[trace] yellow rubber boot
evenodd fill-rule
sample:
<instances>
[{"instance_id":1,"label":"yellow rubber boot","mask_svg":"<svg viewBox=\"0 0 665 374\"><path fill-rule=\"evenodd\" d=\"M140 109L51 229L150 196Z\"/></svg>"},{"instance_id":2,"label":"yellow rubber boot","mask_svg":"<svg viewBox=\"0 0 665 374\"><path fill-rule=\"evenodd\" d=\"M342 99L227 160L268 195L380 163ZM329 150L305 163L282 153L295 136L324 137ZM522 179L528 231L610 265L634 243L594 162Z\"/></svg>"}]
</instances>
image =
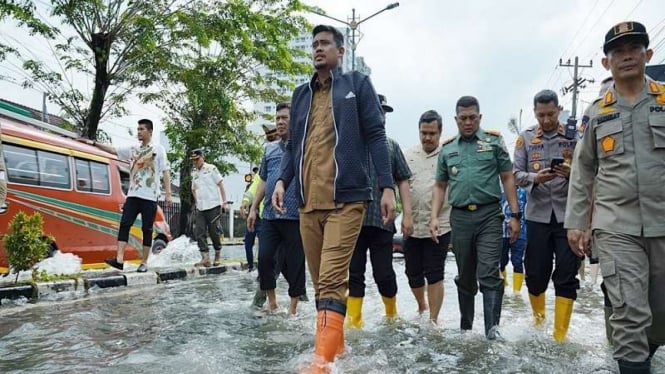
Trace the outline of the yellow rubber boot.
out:
<instances>
[{"instance_id":1,"label":"yellow rubber boot","mask_svg":"<svg viewBox=\"0 0 665 374\"><path fill-rule=\"evenodd\" d=\"M557 342L561 342L565 341L569 327L571 317L572 313L574 300L572 299L556 296L555 299L554 324L554 329L553 334L554 338Z\"/></svg>"},{"instance_id":2,"label":"yellow rubber boot","mask_svg":"<svg viewBox=\"0 0 665 374\"><path fill-rule=\"evenodd\" d=\"M382 296L382 300L384 304L385 308L385 315L387 319L391 320L397 317L396 296L394 296L390 298Z\"/></svg>"},{"instance_id":3,"label":"yellow rubber boot","mask_svg":"<svg viewBox=\"0 0 665 374\"><path fill-rule=\"evenodd\" d=\"M514 274L513 272L513 292L516 293L520 293L521 291L522 286L524 278L524 274L515 272Z\"/></svg>"},{"instance_id":4,"label":"yellow rubber boot","mask_svg":"<svg viewBox=\"0 0 665 374\"><path fill-rule=\"evenodd\" d=\"M504 270L500 272L504 283L504 287L507 287L508 285L506 270Z\"/></svg>"},{"instance_id":5,"label":"yellow rubber boot","mask_svg":"<svg viewBox=\"0 0 665 374\"><path fill-rule=\"evenodd\" d=\"M361 329L363 325L362 316L362 311L363 297L357 297L349 296L347 299L347 305L346 326L354 328Z\"/></svg>"},{"instance_id":6,"label":"yellow rubber boot","mask_svg":"<svg viewBox=\"0 0 665 374\"><path fill-rule=\"evenodd\" d=\"M544 292L539 295L534 295L530 293L529 294L530 303L532 308L534 319L535 325L538 326L544 322L546 314L545 305L545 294Z\"/></svg>"}]
</instances>

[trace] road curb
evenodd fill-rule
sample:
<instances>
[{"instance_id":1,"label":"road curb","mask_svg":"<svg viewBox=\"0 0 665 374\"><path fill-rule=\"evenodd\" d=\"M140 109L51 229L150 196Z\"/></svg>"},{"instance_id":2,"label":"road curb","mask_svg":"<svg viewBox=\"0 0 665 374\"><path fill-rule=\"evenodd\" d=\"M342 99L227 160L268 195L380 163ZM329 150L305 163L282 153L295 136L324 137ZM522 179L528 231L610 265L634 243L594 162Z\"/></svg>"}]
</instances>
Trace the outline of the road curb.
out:
<instances>
[{"instance_id":1,"label":"road curb","mask_svg":"<svg viewBox=\"0 0 665 374\"><path fill-rule=\"evenodd\" d=\"M196 267L189 265L164 269L158 269L144 273L130 272L104 272L96 271L84 272L78 278L12 286L0 287L0 305L17 305L16 300L27 300L32 301L47 300L74 299L83 297L97 289L111 289L116 288L150 286L177 280L200 279L210 275L218 275L226 273L231 269L236 270L247 269L247 264L240 262L230 262L219 266L211 267Z\"/></svg>"},{"instance_id":2,"label":"road curb","mask_svg":"<svg viewBox=\"0 0 665 374\"><path fill-rule=\"evenodd\" d=\"M66 298L70 296L76 297L81 296L85 293L84 286L83 288L84 283L80 277L75 279L60 280L47 282L39 282L35 283L36 289L37 299Z\"/></svg>"},{"instance_id":3,"label":"road curb","mask_svg":"<svg viewBox=\"0 0 665 374\"><path fill-rule=\"evenodd\" d=\"M109 288L114 287L127 286L127 280L125 276L121 275L113 275L109 276L89 278L84 278L85 289L88 290L94 287L101 288Z\"/></svg>"},{"instance_id":4,"label":"road curb","mask_svg":"<svg viewBox=\"0 0 665 374\"><path fill-rule=\"evenodd\" d=\"M15 286L0 288L0 305L7 304L7 300L16 300L21 298L30 299L34 298L35 290L32 285L22 285L18 286Z\"/></svg>"}]
</instances>

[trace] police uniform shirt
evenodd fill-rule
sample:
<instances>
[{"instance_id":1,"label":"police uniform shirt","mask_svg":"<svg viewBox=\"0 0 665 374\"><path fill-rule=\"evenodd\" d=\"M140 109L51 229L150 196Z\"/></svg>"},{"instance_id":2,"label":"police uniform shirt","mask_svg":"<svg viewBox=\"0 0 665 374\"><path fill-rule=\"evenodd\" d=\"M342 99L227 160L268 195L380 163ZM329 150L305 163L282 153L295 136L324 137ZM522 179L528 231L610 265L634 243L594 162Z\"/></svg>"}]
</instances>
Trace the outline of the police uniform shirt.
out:
<instances>
[{"instance_id":1,"label":"police uniform shirt","mask_svg":"<svg viewBox=\"0 0 665 374\"><path fill-rule=\"evenodd\" d=\"M612 86L588 108L582 121L583 136L578 144L573 163L565 224L565 228L583 230L587 229L591 207L589 202L595 178L595 195L592 228L636 236L653 237L665 237L665 211L663 203L665 199L665 85L646 78L645 88L634 103L629 103L617 94Z\"/></svg>"},{"instance_id":2,"label":"police uniform shirt","mask_svg":"<svg viewBox=\"0 0 665 374\"><path fill-rule=\"evenodd\" d=\"M492 130L484 130L479 128L473 136L466 138L459 134L455 137L445 140L438 160L436 180L449 183L448 201L452 207L465 207L471 204L480 204L499 203L501 196L501 190L498 177L501 172L512 171L512 164L503 139L499 132Z\"/></svg>"},{"instance_id":3,"label":"police uniform shirt","mask_svg":"<svg viewBox=\"0 0 665 374\"><path fill-rule=\"evenodd\" d=\"M558 128L549 134L544 132L541 126L537 125L531 126L520 134L515 144L514 159L514 172L516 184L527 189L529 202L526 213L528 220L540 223L550 223L553 211L557 222L562 223L565 217L565 211L568 192L568 179L561 177L557 177L546 183L536 185L534 181L538 172L549 167L553 158L563 158L566 164L571 164L575 147L579 138L577 134L573 139L566 138L563 125L559 124Z\"/></svg>"}]
</instances>

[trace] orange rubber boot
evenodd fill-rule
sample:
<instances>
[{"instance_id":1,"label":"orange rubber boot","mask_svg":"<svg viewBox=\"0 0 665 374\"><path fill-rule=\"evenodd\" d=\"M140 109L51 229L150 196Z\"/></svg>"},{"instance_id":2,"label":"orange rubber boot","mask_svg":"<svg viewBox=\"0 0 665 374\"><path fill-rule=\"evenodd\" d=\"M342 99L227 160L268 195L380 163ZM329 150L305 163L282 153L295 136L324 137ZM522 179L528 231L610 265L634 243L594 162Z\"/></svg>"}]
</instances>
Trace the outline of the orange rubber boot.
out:
<instances>
[{"instance_id":1,"label":"orange rubber boot","mask_svg":"<svg viewBox=\"0 0 665 374\"><path fill-rule=\"evenodd\" d=\"M340 349L343 353L344 341L344 335L343 331L345 315L329 310L320 310L317 315L317 329L315 341L315 345L314 360L312 365L305 373L329 373L328 364L334 361L336 354L340 354Z\"/></svg>"}]
</instances>

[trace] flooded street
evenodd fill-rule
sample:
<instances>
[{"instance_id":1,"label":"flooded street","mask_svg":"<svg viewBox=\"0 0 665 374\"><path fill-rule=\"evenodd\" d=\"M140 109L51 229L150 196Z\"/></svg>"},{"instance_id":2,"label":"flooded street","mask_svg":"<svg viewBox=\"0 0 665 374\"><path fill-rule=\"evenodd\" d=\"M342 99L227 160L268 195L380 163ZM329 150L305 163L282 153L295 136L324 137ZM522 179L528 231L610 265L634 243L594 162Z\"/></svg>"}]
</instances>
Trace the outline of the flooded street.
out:
<instances>
[{"instance_id":1,"label":"flooded street","mask_svg":"<svg viewBox=\"0 0 665 374\"><path fill-rule=\"evenodd\" d=\"M255 317L251 303L257 286L255 273L232 271L226 274L190 281L180 281L137 289L99 290L80 300L38 303L0 308L0 373L65 373L293 373L307 365L313 351L315 311L313 300L299 305L299 317L290 319L283 313L262 318ZM476 299L476 314L473 334L460 334L456 292L453 281L456 270L453 256L449 255L446 267L445 296L440 329L416 320L416 304L408 286L402 259L394 259L399 284L398 305L401 320L389 325L382 320L383 308L368 265L368 288L363 311L365 322L364 330L347 330L347 353L334 364L333 373L610 373L616 370L604 335L602 297L598 290L582 290L575 307L567 344L556 344L551 337L554 291L548 291L548 318L546 331L532 327L526 287L519 295L512 295L512 287L507 288L501 324L504 343L488 343L483 336L482 300L480 294ZM665 372L665 351L659 351L652 365L654 374ZM278 282L278 297L282 307L287 305L286 283L281 278ZM240 258L245 252L241 247L225 248L226 256ZM314 298L308 278L308 296Z\"/></svg>"}]
</instances>

